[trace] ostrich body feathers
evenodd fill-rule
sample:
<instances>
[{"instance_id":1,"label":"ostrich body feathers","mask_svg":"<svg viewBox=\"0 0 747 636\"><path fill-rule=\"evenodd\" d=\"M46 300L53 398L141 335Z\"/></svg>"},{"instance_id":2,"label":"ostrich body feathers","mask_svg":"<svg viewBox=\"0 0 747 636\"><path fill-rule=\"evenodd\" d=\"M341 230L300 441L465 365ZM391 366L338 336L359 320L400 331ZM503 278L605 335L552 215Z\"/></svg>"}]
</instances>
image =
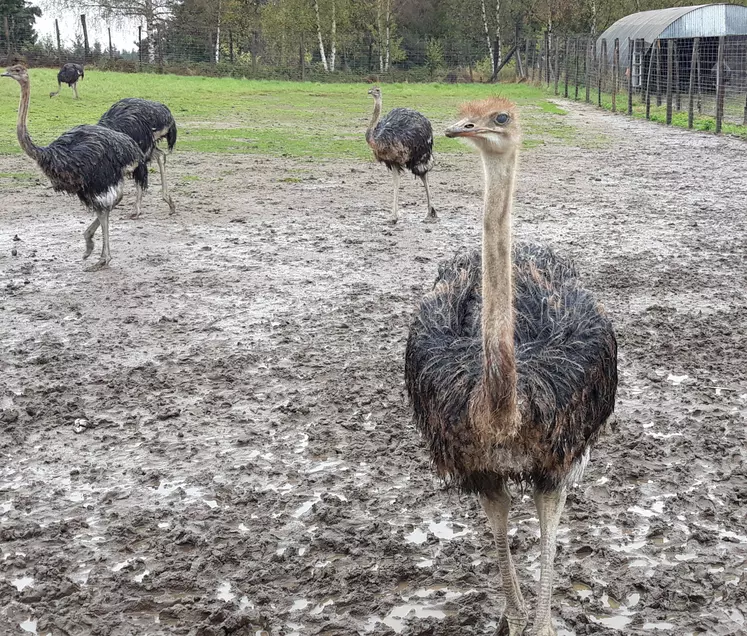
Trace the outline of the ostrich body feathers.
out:
<instances>
[{"instance_id":1,"label":"ostrich body feathers","mask_svg":"<svg viewBox=\"0 0 747 636\"><path fill-rule=\"evenodd\" d=\"M126 98L115 103L99 120L99 125L125 134L132 138L137 144L145 156L147 163L151 160L153 152L161 139L166 138L168 150L172 151L177 139L177 130L175 121L169 109L163 103L137 98Z\"/></svg>"},{"instance_id":2,"label":"ostrich body feathers","mask_svg":"<svg viewBox=\"0 0 747 636\"><path fill-rule=\"evenodd\" d=\"M114 194L127 173L132 173L135 180L142 188L147 188L148 176L143 154L131 138L123 134L99 126L83 125L69 130L47 146L36 148L36 160L41 169L50 180L55 191L61 191L77 196L88 207L98 211L110 209L119 200Z\"/></svg>"},{"instance_id":3,"label":"ostrich body feathers","mask_svg":"<svg viewBox=\"0 0 747 636\"><path fill-rule=\"evenodd\" d=\"M405 108L395 108L383 117L373 129L367 132L366 140L378 161L385 164L389 169L401 171L406 168L417 176L424 176L433 166L433 135L431 123L426 117L416 111Z\"/></svg>"},{"instance_id":4,"label":"ostrich body feathers","mask_svg":"<svg viewBox=\"0 0 747 636\"><path fill-rule=\"evenodd\" d=\"M59 83L65 83L71 86L79 80L79 79L84 77L84 69L82 65L74 63L65 63L58 72L57 78Z\"/></svg>"},{"instance_id":5,"label":"ostrich body feathers","mask_svg":"<svg viewBox=\"0 0 747 636\"><path fill-rule=\"evenodd\" d=\"M485 443L485 423L471 420L470 404L481 384L484 366L481 327L481 252L463 252L441 266L433 290L424 297L412 323L407 344L405 366L406 385L414 410L414 423L424 437L439 476L464 491L490 494L508 480L549 492L574 477L575 469L582 466L605 421L613 412L617 382L617 346L612 325L593 295L581 286L574 266L543 246L521 244L514 247L513 262L515 324L514 336L520 422L518 434L502 443Z\"/></svg>"}]
</instances>

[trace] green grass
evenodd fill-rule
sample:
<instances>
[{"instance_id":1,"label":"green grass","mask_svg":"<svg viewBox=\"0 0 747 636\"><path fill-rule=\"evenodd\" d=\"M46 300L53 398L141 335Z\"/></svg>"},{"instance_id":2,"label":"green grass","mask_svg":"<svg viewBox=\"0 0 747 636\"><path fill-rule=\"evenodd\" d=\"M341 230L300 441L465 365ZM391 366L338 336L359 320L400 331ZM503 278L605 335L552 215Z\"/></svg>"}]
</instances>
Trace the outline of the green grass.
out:
<instances>
[{"instance_id":1,"label":"green grass","mask_svg":"<svg viewBox=\"0 0 747 636\"><path fill-rule=\"evenodd\" d=\"M372 110L367 84L329 84L121 73L87 70L85 78L79 85L80 100L74 100L70 89L64 86L60 95L53 99L48 98L49 91L56 87L55 71L51 69L31 69L32 88L29 127L34 142L43 146L74 125L95 122L108 107L120 98L134 96L162 101L170 107L179 125L178 150L226 153L250 153L311 159L321 157L366 159L371 155L363 138ZM578 138L575 129L563 121L563 111L550 101L550 96L541 88L527 85L437 84L388 84L383 86L385 110L400 106L415 108L430 118L436 132L436 151L440 153L460 153L468 151L458 141L446 139L440 132L456 118L458 105L464 101L499 94L515 101L521 109L526 147L553 141L568 143ZM0 154L20 153L15 133L19 87L12 79L0 78Z\"/></svg>"}]
</instances>

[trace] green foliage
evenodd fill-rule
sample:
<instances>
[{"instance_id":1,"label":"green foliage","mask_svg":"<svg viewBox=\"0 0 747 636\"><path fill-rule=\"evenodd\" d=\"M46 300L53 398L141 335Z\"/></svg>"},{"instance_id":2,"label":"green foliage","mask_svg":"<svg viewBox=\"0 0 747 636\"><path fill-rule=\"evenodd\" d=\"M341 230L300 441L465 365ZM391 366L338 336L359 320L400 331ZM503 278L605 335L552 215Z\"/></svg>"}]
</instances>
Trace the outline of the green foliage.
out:
<instances>
[{"instance_id":1,"label":"green foliage","mask_svg":"<svg viewBox=\"0 0 747 636\"><path fill-rule=\"evenodd\" d=\"M4 52L9 48L16 51L20 51L35 44L37 37L34 27L35 19L41 16L41 9L28 3L24 0L0 0L0 51ZM8 17L10 42L7 41L2 17Z\"/></svg>"},{"instance_id":2,"label":"green foliage","mask_svg":"<svg viewBox=\"0 0 747 636\"><path fill-rule=\"evenodd\" d=\"M437 39L433 38L429 38L426 47L426 67L432 77L435 72L441 69L444 65L444 55L442 43Z\"/></svg>"},{"instance_id":3,"label":"green foliage","mask_svg":"<svg viewBox=\"0 0 747 636\"><path fill-rule=\"evenodd\" d=\"M79 86L81 100L74 100L69 89L52 101L47 96L50 88L56 87L54 69L31 69L32 93L29 121L30 134L37 144L46 144L71 127L83 123L94 123L109 106L123 95L159 100L171 108L180 128L177 150L228 153L252 153L303 158L313 161L321 157L360 159L370 159L370 151L364 140L365 129L372 110L372 101L367 97L368 84L355 84L267 81L148 74L127 74L102 71L90 68ZM400 106L416 108L430 118L436 131L441 131L456 118L459 104L467 100L495 95L497 90L494 85L438 84L384 84L385 110ZM523 126L528 146L545 137L565 144L575 131L555 114L544 90L527 85L500 86L500 92L521 106ZM15 134L19 87L12 79L0 78L0 154L21 153ZM468 152L464 145L439 134L436 138L436 152L446 154Z\"/></svg>"}]
</instances>

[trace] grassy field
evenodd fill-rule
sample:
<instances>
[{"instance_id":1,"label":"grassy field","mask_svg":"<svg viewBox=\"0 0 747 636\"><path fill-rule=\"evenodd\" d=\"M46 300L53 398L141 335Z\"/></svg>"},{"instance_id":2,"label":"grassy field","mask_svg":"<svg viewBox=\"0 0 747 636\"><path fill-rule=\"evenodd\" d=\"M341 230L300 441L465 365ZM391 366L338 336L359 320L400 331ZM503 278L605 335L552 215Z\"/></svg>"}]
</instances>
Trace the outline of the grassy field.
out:
<instances>
[{"instance_id":1,"label":"grassy field","mask_svg":"<svg viewBox=\"0 0 747 636\"><path fill-rule=\"evenodd\" d=\"M74 100L70 89L64 85L60 96L50 100L47 93L56 87L56 70L35 68L31 71L32 87L29 128L36 144L46 144L71 127L84 123L94 123L109 106L120 98L136 96L161 101L170 107L179 125L179 150L231 153L256 153L299 158L330 157L363 159L371 156L363 137L372 109L367 84L326 84L144 74L127 74L89 70L79 85L80 100ZM551 97L542 89L525 85L486 85L392 84L383 86L385 111L396 106L414 107L430 118L436 131L436 151L441 152L467 152L459 142L447 139L440 134L446 124L454 121L458 105L466 100L500 94L517 102L522 111L527 147L552 138L563 140L575 137L575 130L562 121L562 110L549 101ZM0 153L20 153L15 133L19 88L16 82L8 78L0 78Z\"/></svg>"}]
</instances>

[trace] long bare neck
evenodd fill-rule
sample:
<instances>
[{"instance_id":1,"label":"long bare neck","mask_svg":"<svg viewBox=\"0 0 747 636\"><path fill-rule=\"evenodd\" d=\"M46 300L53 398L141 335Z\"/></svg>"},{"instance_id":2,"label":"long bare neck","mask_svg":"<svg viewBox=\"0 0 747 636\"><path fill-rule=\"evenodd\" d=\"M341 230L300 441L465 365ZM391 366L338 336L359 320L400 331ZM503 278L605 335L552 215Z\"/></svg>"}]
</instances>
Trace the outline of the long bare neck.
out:
<instances>
[{"instance_id":1,"label":"long bare neck","mask_svg":"<svg viewBox=\"0 0 747 636\"><path fill-rule=\"evenodd\" d=\"M489 411L504 420L508 429L518 426L517 413L517 379L514 344L514 313L511 223L513 199L518 151L514 150L502 155L483 155L483 164L485 176L482 261L482 330L484 361L483 377L484 393Z\"/></svg>"},{"instance_id":2,"label":"long bare neck","mask_svg":"<svg viewBox=\"0 0 747 636\"><path fill-rule=\"evenodd\" d=\"M17 135L19 143L28 156L36 160L39 154L39 148L33 143L28 132L27 122L30 98L30 85L28 80L20 83L21 87L21 93L17 123Z\"/></svg>"},{"instance_id":3,"label":"long bare neck","mask_svg":"<svg viewBox=\"0 0 747 636\"><path fill-rule=\"evenodd\" d=\"M381 97L374 97L374 109L371 121L368 128L368 132L371 133L378 123L380 119L382 107L382 102Z\"/></svg>"}]
</instances>

